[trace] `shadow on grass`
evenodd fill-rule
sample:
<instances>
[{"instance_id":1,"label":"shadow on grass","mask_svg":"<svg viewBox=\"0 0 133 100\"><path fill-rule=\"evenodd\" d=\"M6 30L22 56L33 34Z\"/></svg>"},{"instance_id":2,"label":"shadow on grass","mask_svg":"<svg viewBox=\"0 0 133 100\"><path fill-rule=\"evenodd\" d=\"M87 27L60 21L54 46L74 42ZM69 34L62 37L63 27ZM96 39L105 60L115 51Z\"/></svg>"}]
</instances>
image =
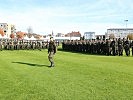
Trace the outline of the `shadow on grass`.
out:
<instances>
[{"instance_id":1,"label":"shadow on grass","mask_svg":"<svg viewBox=\"0 0 133 100\"><path fill-rule=\"evenodd\" d=\"M22 64L31 66L44 67L45 66L46 67L50 67L47 65L43 65L31 63L23 62L11 62L14 63Z\"/></svg>"}]
</instances>

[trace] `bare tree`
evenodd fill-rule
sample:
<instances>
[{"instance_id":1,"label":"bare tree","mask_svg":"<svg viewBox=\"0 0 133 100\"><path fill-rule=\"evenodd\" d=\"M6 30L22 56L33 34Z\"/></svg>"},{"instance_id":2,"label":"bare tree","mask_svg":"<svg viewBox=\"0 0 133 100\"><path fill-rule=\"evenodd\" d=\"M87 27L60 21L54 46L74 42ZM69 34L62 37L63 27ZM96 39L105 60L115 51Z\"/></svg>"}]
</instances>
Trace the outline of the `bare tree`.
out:
<instances>
[{"instance_id":1,"label":"bare tree","mask_svg":"<svg viewBox=\"0 0 133 100\"><path fill-rule=\"evenodd\" d=\"M115 38L115 35L113 33L109 35L110 40L111 39Z\"/></svg>"},{"instance_id":2,"label":"bare tree","mask_svg":"<svg viewBox=\"0 0 133 100\"><path fill-rule=\"evenodd\" d=\"M27 29L28 33L29 34L33 34L33 29L30 25Z\"/></svg>"},{"instance_id":3,"label":"bare tree","mask_svg":"<svg viewBox=\"0 0 133 100\"><path fill-rule=\"evenodd\" d=\"M129 40L133 40L133 33L129 34L128 33L127 38L129 38Z\"/></svg>"}]
</instances>

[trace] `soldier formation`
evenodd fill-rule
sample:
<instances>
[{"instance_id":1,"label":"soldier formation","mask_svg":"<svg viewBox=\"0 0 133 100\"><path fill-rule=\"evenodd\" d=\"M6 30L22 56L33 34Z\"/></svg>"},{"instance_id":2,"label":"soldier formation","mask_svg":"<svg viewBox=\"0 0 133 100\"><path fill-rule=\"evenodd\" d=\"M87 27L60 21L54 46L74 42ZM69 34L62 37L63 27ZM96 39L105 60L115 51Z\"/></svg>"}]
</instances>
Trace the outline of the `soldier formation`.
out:
<instances>
[{"instance_id":1,"label":"soldier formation","mask_svg":"<svg viewBox=\"0 0 133 100\"><path fill-rule=\"evenodd\" d=\"M10 39L0 39L0 48L1 52L3 50L32 50L39 49L37 50L47 49L49 42L48 41L36 40L24 40Z\"/></svg>"},{"instance_id":2,"label":"soldier formation","mask_svg":"<svg viewBox=\"0 0 133 100\"><path fill-rule=\"evenodd\" d=\"M63 41L62 44L62 49L67 51L78 52L86 53L91 54L105 55L109 56L110 55L117 56L115 55L123 56L124 51L126 55L129 56L130 56L130 51L132 51L132 56L133 54L133 41L129 41L128 39L122 39L118 38L120 39L115 39L97 40L94 39L90 40L71 40Z\"/></svg>"},{"instance_id":3,"label":"soldier formation","mask_svg":"<svg viewBox=\"0 0 133 100\"><path fill-rule=\"evenodd\" d=\"M126 55L129 56L132 54L133 57L133 41L126 39L122 39L118 38L120 39L116 39L96 40L95 39L89 40L71 40L63 41L62 44L62 49L66 51L78 52L90 54L106 55L110 56L109 55L117 56L115 55L123 56L124 52L125 52ZM37 50L47 49L49 44L49 42L48 41L36 40L26 40L4 39L0 39L0 48L1 52L3 50L32 50L39 49ZM56 46L59 46L59 42L56 41Z\"/></svg>"}]
</instances>

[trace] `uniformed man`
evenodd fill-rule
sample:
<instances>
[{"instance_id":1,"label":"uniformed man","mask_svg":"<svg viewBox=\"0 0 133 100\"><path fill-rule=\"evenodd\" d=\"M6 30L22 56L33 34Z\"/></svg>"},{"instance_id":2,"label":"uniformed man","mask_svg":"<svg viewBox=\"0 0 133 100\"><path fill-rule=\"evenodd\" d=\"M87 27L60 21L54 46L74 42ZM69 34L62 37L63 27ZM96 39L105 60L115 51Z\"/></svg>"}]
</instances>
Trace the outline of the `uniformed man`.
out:
<instances>
[{"instance_id":1,"label":"uniformed man","mask_svg":"<svg viewBox=\"0 0 133 100\"><path fill-rule=\"evenodd\" d=\"M0 51L2 51L2 40L0 40Z\"/></svg>"},{"instance_id":2,"label":"uniformed man","mask_svg":"<svg viewBox=\"0 0 133 100\"><path fill-rule=\"evenodd\" d=\"M133 57L133 40L131 43L132 55Z\"/></svg>"},{"instance_id":3,"label":"uniformed man","mask_svg":"<svg viewBox=\"0 0 133 100\"><path fill-rule=\"evenodd\" d=\"M112 53L114 57L116 54L116 41L113 37L113 41L111 43Z\"/></svg>"},{"instance_id":4,"label":"uniformed man","mask_svg":"<svg viewBox=\"0 0 133 100\"><path fill-rule=\"evenodd\" d=\"M111 46L110 48L111 43L110 39L106 39L106 52L107 56L111 55Z\"/></svg>"},{"instance_id":5,"label":"uniformed man","mask_svg":"<svg viewBox=\"0 0 133 100\"><path fill-rule=\"evenodd\" d=\"M127 39L124 43L124 47L126 55L129 56L130 54L130 43L128 39L127 37Z\"/></svg>"},{"instance_id":6,"label":"uniformed man","mask_svg":"<svg viewBox=\"0 0 133 100\"><path fill-rule=\"evenodd\" d=\"M123 43L121 39L119 37L118 42L118 55L121 56L123 55Z\"/></svg>"},{"instance_id":7,"label":"uniformed man","mask_svg":"<svg viewBox=\"0 0 133 100\"><path fill-rule=\"evenodd\" d=\"M49 53L48 58L51 64L50 67L54 67L54 59L53 58L56 52L56 46L54 41L52 37L51 36L50 41L48 47L48 55Z\"/></svg>"}]
</instances>

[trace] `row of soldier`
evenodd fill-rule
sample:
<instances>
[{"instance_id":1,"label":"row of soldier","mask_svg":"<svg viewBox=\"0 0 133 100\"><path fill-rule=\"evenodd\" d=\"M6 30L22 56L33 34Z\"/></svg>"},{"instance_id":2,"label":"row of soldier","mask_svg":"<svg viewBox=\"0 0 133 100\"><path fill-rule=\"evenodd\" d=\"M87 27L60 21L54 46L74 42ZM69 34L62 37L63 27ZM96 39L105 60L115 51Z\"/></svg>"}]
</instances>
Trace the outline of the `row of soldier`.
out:
<instances>
[{"instance_id":1,"label":"row of soldier","mask_svg":"<svg viewBox=\"0 0 133 100\"><path fill-rule=\"evenodd\" d=\"M78 52L82 52L92 54L105 55L109 55L107 56L111 55L115 56L117 55L122 56L124 51L126 52L124 53L128 56L130 55L130 51L132 51L132 56L133 54L133 41L129 41L128 39L122 39L118 38L120 39L115 39L97 40L94 39L90 40L73 40L69 41L71 40L63 41L62 44L62 49L64 50Z\"/></svg>"},{"instance_id":2,"label":"row of soldier","mask_svg":"<svg viewBox=\"0 0 133 100\"><path fill-rule=\"evenodd\" d=\"M5 39L1 39L0 42L0 48L1 52L3 50L33 50L38 49L39 50L46 49L48 46L49 41L48 43L48 41L44 41L34 40L35 41L31 40L19 40Z\"/></svg>"}]
</instances>

